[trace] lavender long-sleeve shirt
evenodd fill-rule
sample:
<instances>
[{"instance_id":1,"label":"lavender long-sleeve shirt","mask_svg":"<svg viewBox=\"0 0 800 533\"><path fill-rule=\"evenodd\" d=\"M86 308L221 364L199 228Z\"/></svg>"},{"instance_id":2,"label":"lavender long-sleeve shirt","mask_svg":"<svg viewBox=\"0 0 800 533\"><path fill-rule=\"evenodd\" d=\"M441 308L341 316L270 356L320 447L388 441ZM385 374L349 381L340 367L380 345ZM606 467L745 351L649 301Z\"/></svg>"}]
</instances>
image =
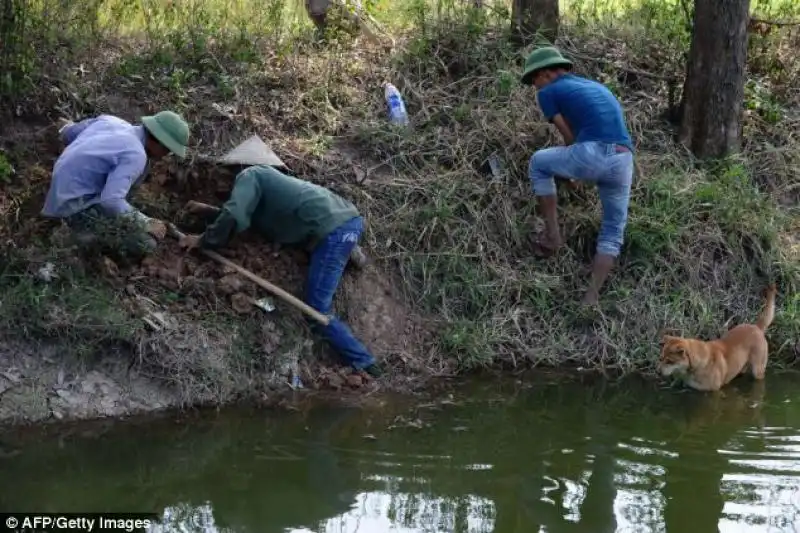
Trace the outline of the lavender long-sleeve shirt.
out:
<instances>
[{"instance_id":1,"label":"lavender long-sleeve shirt","mask_svg":"<svg viewBox=\"0 0 800 533\"><path fill-rule=\"evenodd\" d=\"M101 115L65 127L60 133L67 146L54 165L51 184L42 212L44 216L62 218L68 217L95 205L109 216L130 213L137 217L142 215L127 202L126 198L132 186L138 183L143 176L147 163L145 148L145 133L142 126L134 126L120 118L109 115Z\"/></svg>"}]
</instances>

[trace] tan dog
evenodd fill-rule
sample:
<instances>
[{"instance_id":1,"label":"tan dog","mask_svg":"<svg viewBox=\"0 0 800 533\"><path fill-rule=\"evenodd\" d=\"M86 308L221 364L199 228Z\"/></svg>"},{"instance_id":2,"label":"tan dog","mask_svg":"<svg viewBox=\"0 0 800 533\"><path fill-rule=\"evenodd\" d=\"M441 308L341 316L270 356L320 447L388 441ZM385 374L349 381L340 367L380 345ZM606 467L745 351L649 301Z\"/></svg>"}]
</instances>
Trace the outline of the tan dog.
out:
<instances>
[{"instance_id":1,"label":"tan dog","mask_svg":"<svg viewBox=\"0 0 800 533\"><path fill-rule=\"evenodd\" d=\"M702 391L716 391L742 373L748 363L754 379L760 380L764 378L768 355L768 345L764 332L774 320L776 289L774 283L766 290L766 304L755 325L749 324L741 324L728 331L721 339L710 341L665 335L663 339L664 344L657 367L659 372L665 377L676 373L685 375L687 384L694 389Z\"/></svg>"}]
</instances>

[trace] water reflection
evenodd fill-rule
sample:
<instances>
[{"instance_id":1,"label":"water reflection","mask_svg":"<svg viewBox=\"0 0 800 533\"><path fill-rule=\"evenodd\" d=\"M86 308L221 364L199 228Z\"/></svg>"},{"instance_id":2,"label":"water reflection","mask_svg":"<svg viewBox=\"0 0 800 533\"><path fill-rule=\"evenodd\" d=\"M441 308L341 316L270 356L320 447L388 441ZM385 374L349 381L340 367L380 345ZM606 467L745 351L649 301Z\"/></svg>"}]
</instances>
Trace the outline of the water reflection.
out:
<instances>
[{"instance_id":1,"label":"water reflection","mask_svg":"<svg viewBox=\"0 0 800 533\"><path fill-rule=\"evenodd\" d=\"M164 520L153 532L309 533L438 532L468 533L591 532L682 532L797 531L800 505L800 412L793 404L794 378L770 375L768 387L744 380L717 396L661 390L642 383L594 386L578 383L538 383L523 392L509 385L469 391L461 405L398 412L319 407L301 413L235 412L141 425L107 425L55 436L3 435L0 448L21 451L0 461L0 508L45 511L158 511Z\"/></svg>"},{"instance_id":2,"label":"water reflection","mask_svg":"<svg viewBox=\"0 0 800 533\"><path fill-rule=\"evenodd\" d=\"M389 531L401 533L432 532L488 533L494 532L494 503L487 499L470 495L454 499L432 497L428 498L415 494L393 494L381 492L359 493L350 512L324 521L312 529L307 528L291 529L287 533L325 533L382 532Z\"/></svg>"}]
</instances>

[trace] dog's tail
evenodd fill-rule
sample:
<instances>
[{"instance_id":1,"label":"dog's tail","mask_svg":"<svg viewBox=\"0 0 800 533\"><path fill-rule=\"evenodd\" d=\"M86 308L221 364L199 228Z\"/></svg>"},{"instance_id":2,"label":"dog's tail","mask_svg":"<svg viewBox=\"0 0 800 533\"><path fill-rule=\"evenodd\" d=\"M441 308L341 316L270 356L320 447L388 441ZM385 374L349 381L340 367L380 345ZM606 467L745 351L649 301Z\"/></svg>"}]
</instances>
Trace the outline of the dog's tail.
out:
<instances>
[{"instance_id":1,"label":"dog's tail","mask_svg":"<svg viewBox=\"0 0 800 533\"><path fill-rule=\"evenodd\" d=\"M758 328L764 331L770 326L774 318L775 310L775 300L777 292L776 285L772 284L766 289L766 298L765 307L759 316L756 324Z\"/></svg>"}]
</instances>

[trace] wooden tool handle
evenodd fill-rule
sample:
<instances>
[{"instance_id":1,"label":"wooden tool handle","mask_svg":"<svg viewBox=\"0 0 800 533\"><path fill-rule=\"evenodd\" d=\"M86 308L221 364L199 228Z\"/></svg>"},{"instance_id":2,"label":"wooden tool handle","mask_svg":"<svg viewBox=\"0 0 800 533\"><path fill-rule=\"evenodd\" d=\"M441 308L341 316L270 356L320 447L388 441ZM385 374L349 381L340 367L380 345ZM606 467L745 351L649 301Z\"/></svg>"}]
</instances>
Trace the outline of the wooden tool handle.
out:
<instances>
[{"instance_id":1,"label":"wooden tool handle","mask_svg":"<svg viewBox=\"0 0 800 533\"><path fill-rule=\"evenodd\" d=\"M229 267L286 302L300 310L323 325L327 326L330 322L330 318L324 315L307 304L286 291L224 257L218 253L211 250L207 250L200 248L200 252L219 263ZM168 225L169 233L178 238L185 236L171 223Z\"/></svg>"},{"instance_id":2,"label":"wooden tool handle","mask_svg":"<svg viewBox=\"0 0 800 533\"><path fill-rule=\"evenodd\" d=\"M222 209L220 208L212 205L197 201L193 200L189 200L191 201L187 202L187 206L191 206L215 211L219 211Z\"/></svg>"}]
</instances>

